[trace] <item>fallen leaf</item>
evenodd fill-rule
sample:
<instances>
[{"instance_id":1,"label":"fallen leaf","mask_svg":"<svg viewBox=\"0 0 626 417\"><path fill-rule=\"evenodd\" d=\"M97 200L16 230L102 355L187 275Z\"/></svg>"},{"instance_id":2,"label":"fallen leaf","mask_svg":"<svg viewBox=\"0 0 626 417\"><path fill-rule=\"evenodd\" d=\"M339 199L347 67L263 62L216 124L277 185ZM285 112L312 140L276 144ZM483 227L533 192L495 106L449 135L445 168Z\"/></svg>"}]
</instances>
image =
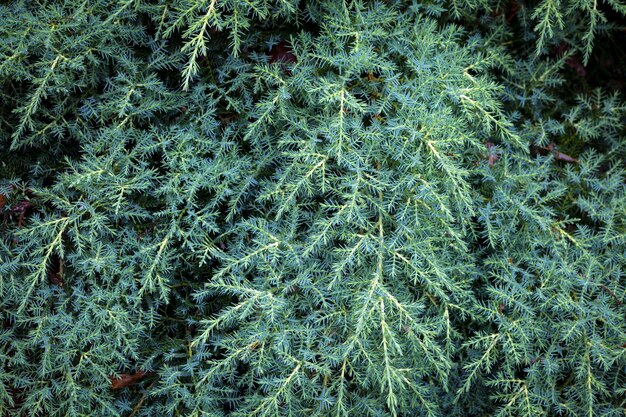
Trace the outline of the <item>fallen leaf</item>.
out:
<instances>
[{"instance_id":1,"label":"fallen leaf","mask_svg":"<svg viewBox=\"0 0 626 417\"><path fill-rule=\"evenodd\" d=\"M560 160L566 162L574 163L578 163L577 159L570 156L557 150L556 151L556 146L554 143L549 143L546 147L540 148L551 152L552 152L555 157L555 159Z\"/></svg>"},{"instance_id":2,"label":"fallen leaf","mask_svg":"<svg viewBox=\"0 0 626 417\"><path fill-rule=\"evenodd\" d=\"M566 161L564 162L576 163L579 161L578 160L568 155L558 151L557 150L554 154L556 159L559 160Z\"/></svg>"},{"instance_id":3,"label":"fallen leaf","mask_svg":"<svg viewBox=\"0 0 626 417\"><path fill-rule=\"evenodd\" d=\"M136 383L140 380L145 376L146 376L146 372L141 370L137 370L134 374L121 374L119 378L112 377L110 378L111 384L111 390L117 390L122 389L128 386Z\"/></svg>"},{"instance_id":4,"label":"fallen leaf","mask_svg":"<svg viewBox=\"0 0 626 417\"><path fill-rule=\"evenodd\" d=\"M496 152L492 151L492 149L495 145L494 144L490 142L486 142L485 145L488 151L488 155L487 157L488 163L490 168L494 167L495 163L499 158L499 154Z\"/></svg>"},{"instance_id":5,"label":"fallen leaf","mask_svg":"<svg viewBox=\"0 0 626 417\"><path fill-rule=\"evenodd\" d=\"M293 63L297 62L297 58L293 54L285 41L281 40L273 49L270 53L270 63L282 62L285 63Z\"/></svg>"}]
</instances>

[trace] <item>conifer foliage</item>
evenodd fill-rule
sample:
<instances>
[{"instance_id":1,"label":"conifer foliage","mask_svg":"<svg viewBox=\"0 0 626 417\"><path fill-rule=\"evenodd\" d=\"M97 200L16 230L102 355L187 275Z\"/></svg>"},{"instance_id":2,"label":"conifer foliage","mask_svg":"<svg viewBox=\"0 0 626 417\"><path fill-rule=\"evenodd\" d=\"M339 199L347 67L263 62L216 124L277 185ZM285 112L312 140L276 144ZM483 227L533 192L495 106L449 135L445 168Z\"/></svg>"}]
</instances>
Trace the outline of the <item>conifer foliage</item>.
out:
<instances>
[{"instance_id":1,"label":"conifer foliage","mask_svg":"<svg viewBox=\"0 0 626 417\"><path fill-rule=\"evenodd\" d=\"M625 105L617 90L571 86L576 69L592 57L594 36L606 36L605 13L580 1L566 7L549 0L536 4L466 2L242 0L11 1L0 6L0 320L0 416L616 416L623 416L626 405L626 175ZM623 13L623 4L611 1L610 8ZM592 17L572 18L582 8ZM575 22L565 30L560 15Z\"/></svg>"}]
</instances>

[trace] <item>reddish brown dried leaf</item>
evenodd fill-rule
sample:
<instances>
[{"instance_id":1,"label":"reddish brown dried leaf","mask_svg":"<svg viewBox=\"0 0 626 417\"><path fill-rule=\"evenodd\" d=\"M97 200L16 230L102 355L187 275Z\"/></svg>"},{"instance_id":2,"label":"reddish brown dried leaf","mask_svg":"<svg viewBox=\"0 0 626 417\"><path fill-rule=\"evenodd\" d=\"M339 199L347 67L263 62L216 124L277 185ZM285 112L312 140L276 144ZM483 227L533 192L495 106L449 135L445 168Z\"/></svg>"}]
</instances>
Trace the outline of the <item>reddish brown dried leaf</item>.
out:
<instances>
[{"instance_id":1,"label":"reddish brown dried leaf","mask_svg":"<svg viewBox=\"0 0 626 417\"><path fill-rule=\"evenodd\" d=\"M30 211L34 206L28 200L24 200L17 203L13 208L12 206L12 210L15 214L19 213L18 227L22 227L28 211Z\"/></svg>"},{"instance_id":2,"label":"reddish brown dried leaf","mask_svg":"<svg viewBox=\"0 0 626 417\"><path fill-rule=\"evenodd\" d=\"M568 155L558 151L555 152L555 157L558 161L559 160L572 163L576 163L579 161L578 160Z\"/></svg>"},{"instance_id":3,"label":"reddish brown dried leaf","mask_svg":"<svg viewBox=\"0 0 626 417\"><path fill-rule=\"evenodd\" d=\"M554 143L549 143L546 147L540 148L554 153L555 159L560 160L566 162L574 163L578 163L577 159L570 156L557 150L556 151L556 146Z\"/></svg>"},{"instance_id":4,"label":"reddish brown dried leaf","mask_svg":"<svg viewBox=\"0 0 626 417\"><path fill-rule=\"evenodd\" d=\"M270 63L280 62L287 63L293 63L297 62L297 60L284 40L281 40L272 50L270 53Z\"/></svg>"},{"instance_id":5,"label":"reddish brown dried leaf","mask_svg":"<svg viewBox=\"0 0 626 417\"><path fill-rule=\"evenodd\" d=\"M498 153L492 150L492 149L495 145L491 142L486 142L485 145L488 151L488 154L487 159L489 167L494 167L495 163L499 160L499 156L500 157Z\"/></svg>"},{"instance_id":6,"label":"reddish brown dried leaf","mask_svg":"<svg viewBox=\"0 0 626 417\"><path fill-rule=\"evenodd\" d=\"M143 378L147 373L141 370L137 370L134 374L121 374L119 378L110 377L111 385L111 390L119 390L136 383Z\"/></svg>"}]
</instances>

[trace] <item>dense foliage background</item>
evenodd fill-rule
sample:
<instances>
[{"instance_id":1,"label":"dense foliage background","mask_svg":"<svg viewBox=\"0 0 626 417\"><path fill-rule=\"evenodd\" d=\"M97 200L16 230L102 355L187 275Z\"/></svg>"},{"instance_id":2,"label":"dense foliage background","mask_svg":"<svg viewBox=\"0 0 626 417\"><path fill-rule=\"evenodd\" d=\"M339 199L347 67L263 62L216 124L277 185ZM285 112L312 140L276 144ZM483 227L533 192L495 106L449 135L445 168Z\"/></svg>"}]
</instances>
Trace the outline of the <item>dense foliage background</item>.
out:
<instances>
[{"instance_id":1,"label":"dense foliage background","mask_svg":"<svg viewBox=\"0 0 626 417\"><path fill-rule=\"evenodd\" d=\"M624 416L626 404L626 168L625 105L622 98L626 68L625 4L615 0L459 1L149 0L11 1L0 4L0 370L0 416Z\"/></svg>"}]
</instances>

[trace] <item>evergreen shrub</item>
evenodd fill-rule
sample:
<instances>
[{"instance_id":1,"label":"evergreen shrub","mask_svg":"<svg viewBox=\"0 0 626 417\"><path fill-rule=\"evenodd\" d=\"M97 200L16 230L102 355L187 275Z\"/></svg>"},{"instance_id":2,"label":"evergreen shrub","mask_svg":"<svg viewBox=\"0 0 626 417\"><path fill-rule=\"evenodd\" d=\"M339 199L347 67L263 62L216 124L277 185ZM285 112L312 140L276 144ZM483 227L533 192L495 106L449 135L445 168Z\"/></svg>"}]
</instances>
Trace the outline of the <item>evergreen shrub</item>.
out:
<instances>
[{"instance_id":1,"label":"evergreen shrub","mask_svg":"<svg viewBox=\"0 0 626 417\"><path fill-rule=\"evenodd\" d=\"M626 415L626 265L625 106L618 90L584 74L606 49L596 40L617 38L624 6L616 1L539 2L218 0L10 1L0 4L0 320L0 416L612 416Z\"/></svg>"}]
</instances>

